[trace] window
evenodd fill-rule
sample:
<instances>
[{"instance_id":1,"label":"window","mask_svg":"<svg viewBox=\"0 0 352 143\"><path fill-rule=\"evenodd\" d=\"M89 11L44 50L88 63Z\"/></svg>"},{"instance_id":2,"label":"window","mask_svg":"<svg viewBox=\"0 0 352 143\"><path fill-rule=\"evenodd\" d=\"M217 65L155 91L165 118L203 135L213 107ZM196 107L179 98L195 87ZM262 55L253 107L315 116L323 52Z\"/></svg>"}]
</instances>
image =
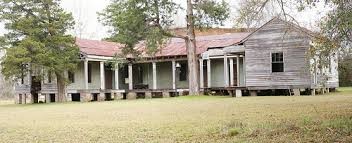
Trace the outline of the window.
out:
<instances>
[{"instance_id":1,"label":"window","mask_svg":"<svg viewBox=\"0 0 352 143\"><path fill-rule=\"evenodd\" d=\"M48 71L48 83L51 83L52 81L52 75L51 71Z\"/></svg>"},{"instance_id":2,"label":"window","mask_svg":"<svg viewBox=\"0 0 352 143\"><path fill-rule=\"evenodd\" d=\"M283 57L283 53L281 52L279 53L272 53L272 72L284 72L284 66Z\"/></svg>"},{"instance_id":3,"label":"window","mask_svg":"<svg viewBox=\"0 0 352 143\"><path fill-rule=\"evenodd\" d=\"M70 83L74 83L75 82L74 73L69 71L68 74L68 76Z\"/></svg>"},{"instance_id":4,"label":"window","mask_svg":"<svg viewBox=\"0 0 352 143\"><path fill-rule=\"evenodd\" d=\"M185 63L180 63L181 67L180 68L180 72L179 81L186 81L187 79L187 69L188 71L187 64Z\"/></svg>"},{"instance_id":5,"label":"window","mask_svg":"<svg viewBox=\"0 0 352 143\"><path fill-rule=\"evenodd\" d=\"M88 63L88 83L91 83L92 81L92 67L91 63Z\"/></svg>"}]
</instances>

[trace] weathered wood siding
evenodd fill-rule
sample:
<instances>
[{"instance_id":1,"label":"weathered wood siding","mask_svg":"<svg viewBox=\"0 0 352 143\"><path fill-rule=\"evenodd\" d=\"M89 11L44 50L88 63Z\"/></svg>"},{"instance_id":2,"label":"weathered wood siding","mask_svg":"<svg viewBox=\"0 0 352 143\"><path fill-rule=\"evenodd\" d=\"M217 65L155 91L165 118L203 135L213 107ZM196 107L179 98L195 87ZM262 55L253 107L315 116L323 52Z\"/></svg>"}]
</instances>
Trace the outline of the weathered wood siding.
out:
<instances>
[{"instance_id":1,"label":"weathered wood siding","mask_svg":"<svg viewBox=\"0 0 352 143\"><path fill-rule=\"evenodd\" d=\"M246 79L246 86L250 89L276 89L299 88L309 88L311 83L311 76L306 58L306 53L309 48L309 37L304 33L288 25L284 22L275 18L249 37L245 43ZM283 52L284 58L284 72L272 73L271 53Z\"/></svg>"}]
</instances>

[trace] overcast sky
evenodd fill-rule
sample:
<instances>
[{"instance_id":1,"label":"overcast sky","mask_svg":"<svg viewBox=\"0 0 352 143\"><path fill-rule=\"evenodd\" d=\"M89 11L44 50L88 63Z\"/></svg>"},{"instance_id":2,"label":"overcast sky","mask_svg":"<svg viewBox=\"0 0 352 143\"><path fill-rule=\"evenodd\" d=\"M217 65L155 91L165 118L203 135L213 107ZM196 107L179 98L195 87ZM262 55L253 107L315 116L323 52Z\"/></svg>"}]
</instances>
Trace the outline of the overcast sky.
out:
<instances>
[{"instance_id":1,"label":"overcast sky","mask_svg":"<svg viewBox=\"0 0 352 143\"><path fill-rule=\"evenodd\" d=\"M70 32L72 34L78 37L89 39L100 39L108 36L107 32L108 28L103 26L98 22L96 13L101 11L109 4L110 0L62 0L62 7L66 10L72 13L77 23L82 23L81 28L83 30L74 30ZM319 4L316 8L307 10L299 13L294 10L290 13L300 22L300 25L306 27L310 29L314 28L317 20L326 14L327 8L323 4ZM231 9L231 18L226 23L225 27L229 27L227 28L233 27L233 18L236 14L235 10L238 6L238 0L226 0L230 3ZM180 14L175 16L176 22L176 27L185 27L185 22L184 17L186 16ZM3 24L0 23L0 35L6 32L3 27ZM77 31L81 31L81 35L80 32Z\"/></svg>"}]
</instances>

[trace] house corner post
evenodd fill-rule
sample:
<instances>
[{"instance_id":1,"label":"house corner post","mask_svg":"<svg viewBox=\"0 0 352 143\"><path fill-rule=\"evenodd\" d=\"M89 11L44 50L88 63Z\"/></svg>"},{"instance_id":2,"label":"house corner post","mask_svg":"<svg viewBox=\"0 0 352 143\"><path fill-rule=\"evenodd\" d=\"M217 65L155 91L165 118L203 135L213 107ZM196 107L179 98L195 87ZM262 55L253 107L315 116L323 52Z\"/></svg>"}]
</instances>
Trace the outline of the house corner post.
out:
<instances>
[{"instance_id":1,"label":"house corner post","mask_svg":"<svg viewBox=\"0 0 352 143\"><path fill-rule=\"evenodd\" d=\"M157 66L156 68L156 62L152 62L152 66L153 80L153 89L156 90L157 88L157 68L156 70Z\"/></svg>"}]
</instances>

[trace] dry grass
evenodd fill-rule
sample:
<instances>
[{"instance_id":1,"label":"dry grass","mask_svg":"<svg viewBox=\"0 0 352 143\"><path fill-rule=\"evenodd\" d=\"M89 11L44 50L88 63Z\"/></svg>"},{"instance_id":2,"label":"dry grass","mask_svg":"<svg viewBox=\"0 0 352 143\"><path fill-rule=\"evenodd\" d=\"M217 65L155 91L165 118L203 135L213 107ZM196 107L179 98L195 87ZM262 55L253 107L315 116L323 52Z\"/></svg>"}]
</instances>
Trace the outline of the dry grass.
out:
<instances>
[{"instance_id":1,"label":"dry grass","mask_svg":"<svg viewBox=\"0 0 352 143\"><path fill-rule=\"evenodd\" d=\"M352 88L344 88L339 92L321 96L281 97L246 97L240 98L218 97L184 97L164 99L121 101L86 103L48 104L34 105L22 105L4 104L0 105L0 142L352 142Z\"/></svg>"}]
</instances>

